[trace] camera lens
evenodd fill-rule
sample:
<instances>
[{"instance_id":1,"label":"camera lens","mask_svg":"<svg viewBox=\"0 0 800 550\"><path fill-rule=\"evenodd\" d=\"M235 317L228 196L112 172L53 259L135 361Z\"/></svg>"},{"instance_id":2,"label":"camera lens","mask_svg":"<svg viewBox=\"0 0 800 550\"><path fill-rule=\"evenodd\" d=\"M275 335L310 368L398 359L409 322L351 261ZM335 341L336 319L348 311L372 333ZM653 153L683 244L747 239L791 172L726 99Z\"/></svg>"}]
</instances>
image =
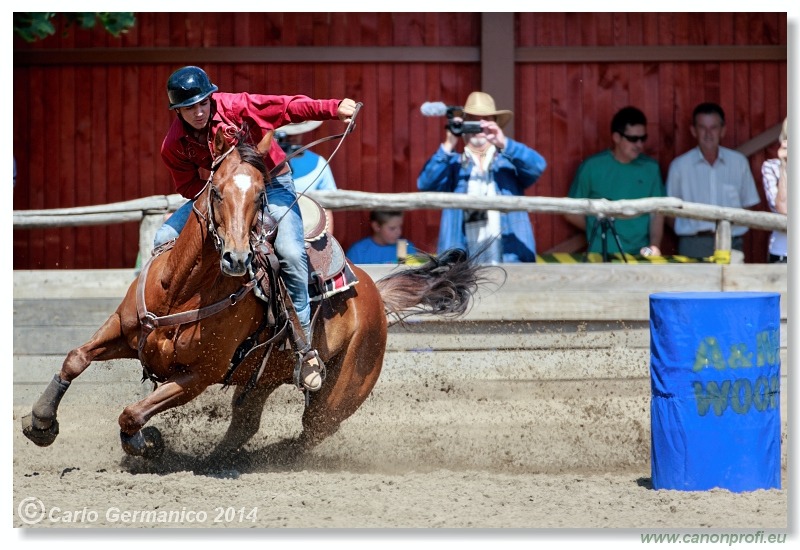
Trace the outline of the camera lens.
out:
<instances>
[{"instance_id":1,"label":"camera lens","mask_svg":"<svg viewBox=\"0 0 800 550\"><path fill-rule=\"evenodd\" d=\"M463 121L456 121L450 120L447 127L452 134L458 136L463 133Z\"/></svg>"}]
</instances>

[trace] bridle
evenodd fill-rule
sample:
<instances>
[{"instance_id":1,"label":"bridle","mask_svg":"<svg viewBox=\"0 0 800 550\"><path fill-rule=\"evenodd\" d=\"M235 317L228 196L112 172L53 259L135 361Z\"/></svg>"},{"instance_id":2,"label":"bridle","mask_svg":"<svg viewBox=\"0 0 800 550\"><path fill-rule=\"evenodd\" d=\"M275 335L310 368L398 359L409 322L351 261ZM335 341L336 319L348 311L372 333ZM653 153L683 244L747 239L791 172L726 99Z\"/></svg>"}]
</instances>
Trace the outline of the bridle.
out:
<instances>
[{"instance_id":1,"label":"bridle","mask_svg":"<svg viewBox=\"0 0 800 550\"><path fill-rule=\"evenodd\" d=\"M209 176L204 186L195 196L192 200L192 208L193 212L206 221L208 231L211 236L214 246L218 253L222 253L222 247L223 243L221 238L214 223L213 203L214 195L220 196L218 189L213 183L213 179L216 171L228 155L236 148L236 144L232 144L227 150L213 160ZM204 191L207 195L207 212L205 215L197 209L196 200Z\"/></svg>"},{"instance_id":2,"label":"bridle","mask_svg":"<svg viewBox=\"0 0 800 550\"><path fill-rule=\"evenodd\" d=\"M140 323L140 332L138 344L138 355L146 376L155 381L147 366L143 351L148 335L156 328L178 325L199 321L216 314L236 304L255 288L266 275L261 268L236 292L212 304L188 311L161 316L157 316L148 310L145 301L145 291L147 275L155 255L144 266L138 277L136 297L137 311ZM205 215L198 210L194 201L192 207L194 212L207 221L207 226L217 252L221 252L222 242L214 222L212 193L219 193L213 182L214 174L225 158L236 148L233 144L229 149L213 161L211 173L204 187L195 197L196 200L203 192L208 192L207 203L207 214ZM265 201L265 189L260 195Z\"/></svg>"}]
</instances>

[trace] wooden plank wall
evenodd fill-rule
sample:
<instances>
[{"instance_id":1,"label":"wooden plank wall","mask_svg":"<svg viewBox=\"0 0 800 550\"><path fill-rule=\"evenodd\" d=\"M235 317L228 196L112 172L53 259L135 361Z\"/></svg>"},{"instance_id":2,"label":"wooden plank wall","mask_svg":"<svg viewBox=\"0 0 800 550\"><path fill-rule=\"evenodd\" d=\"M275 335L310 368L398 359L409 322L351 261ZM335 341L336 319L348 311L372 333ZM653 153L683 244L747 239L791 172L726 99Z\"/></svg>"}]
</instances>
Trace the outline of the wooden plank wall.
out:
<instances>
[{"instance_id":1,"label":"wooden plank wall","mask_svg":"<svg viewBox=\"0 0 800 550\"><path fill-rule=\"evenodd\" d=\"M533 98L533 109L525 109L518 125L520 139L538 149L549 161L547 174L534 188L534 194L545 196L564 196L581 160L609 146L611 118L621 106L634 105L643 110L648 118L648 140L645 152L658 160L665 180L671 160L696 145L689 128L693 108L702 101L717 101L726 112L728 131L721 145L734 148L786 117L787 93L786 64L778 62L632 62L628 63L517 64L517 108L524 109L524 98ZM604 13L540 14L524 13L519 15L517 47L579 46L588 47L685 46L689 45L728 46L786 44L786 14L718 13ZM534 220L536 236L542 250L575 234L575 230L558 216L537 216ZM746 241L746 262L765 261L768 233L752 230ZM766 158L775 157L777 144L750 158L751 168L763 201L760 166ZM670 231L666 252L675 246L674 238ZM768 210L764 201L758 209Z\"/></svg>"},{"instance_id":2,"label":"wooden plank wall","mask_svg":"<svg viewBox=\"0 0 800 550\"><path fill-rule=\"evenodd\" d=\"M489 353L499 350L554 350L607 349L613 347L636 349L639 354L646 355L649 345L649 295L662 292L775 292L781 295L781 347L785 355L788 345L786 326L789 309L787 265L783 264L761 265L647 265L591 264L579 265L506 265L506 279L492 275L493 283L482 287L466 316L453 320L427 316L413 316L407 326L395 325L390 332L389 349L397 352L429 349L451 352L469 350ZM13 276L14 319L13 334L14 355L62 355L88 339L117 306L135 277L133 269L117 270L16 270ZM393 271L391 266L364 265L366 273L376 281Z\"/></svg>"},{"instance_id":3,"label":"wooden plank wall","mask_svg":"<svg viewBox=\"0 0 800 550\"><path fill-rule=\"evenodd\" d=\"M159 158L159 146L171 119L163 89L168 75L185 62L151 62L150 48L289 47L420 47L436 49L480 46L480 13L212 13L139 13L134 30L116 39L98 30L59 29L53 37L30 45L15 38L14 51L141 48L142 63L108 63L16 64L14 68L14 151L19 173L14 194L14 209L38 209L106 203L173 192L173 185ZM611 115L626 103L641 106L650 120L648 148L665 173L670 160L692 146L687 124L694 104L706 100L719 101L729 114L729 132L722 145L736 146L781 121L787 112L786 61L590 63L517 62L515 72L515 137L539 150L548 160L549 168L530 194L564 197L580 160L606 146ZM378 192L415 192L417 174L442 138L442 119L422 118L418 107L427 100L461 105L470 91L480 88L481 68L479 62L401 62L207 63L202 64L222 90L304 94L314 97L352 97L365 103L358 130L330 163L340 188ZM516 48L562 46L635 48L639 46L718 45L786 45L786 13L598 13L516 13ZM14 269L131 268L137 257L138 223L117 226L14 231ZM440 217L438 211L408 212L405 235L420 248L434 251ZM558 215L534 216L538 247L542 252L576 234ZM345 247L368 233L367 212L336 213L336 234ZM757 262L766 256L767 233L755 230L747 243L747 262ZM760 162L775 153L770 149L751 157L751 166L760 188ZM307 137L313 140L341 129L337 123L327 123ZM329 156L335 145L328 142L315 150Z\"/></svg>"}]
</instances>

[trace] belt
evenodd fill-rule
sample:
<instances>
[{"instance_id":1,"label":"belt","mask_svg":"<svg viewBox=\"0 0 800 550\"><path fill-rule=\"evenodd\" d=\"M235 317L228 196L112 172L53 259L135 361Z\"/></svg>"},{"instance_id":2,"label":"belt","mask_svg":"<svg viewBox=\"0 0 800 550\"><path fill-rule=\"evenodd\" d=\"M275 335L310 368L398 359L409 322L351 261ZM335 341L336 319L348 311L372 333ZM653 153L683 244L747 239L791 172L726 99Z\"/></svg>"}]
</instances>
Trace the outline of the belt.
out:
<instances>
[{"instance_id":1,"label":"belt","mask_svg":"<svg viewBox=\"0 0 800 550\"><path fill-rule=\"evenodd\" d=\"M283 167L279 173L275 175L272 175L266 183L267 186L272 185L273 183L276 179L277 178L290 172L290 168L288 164Z\"/></svg>"}]
</instances>

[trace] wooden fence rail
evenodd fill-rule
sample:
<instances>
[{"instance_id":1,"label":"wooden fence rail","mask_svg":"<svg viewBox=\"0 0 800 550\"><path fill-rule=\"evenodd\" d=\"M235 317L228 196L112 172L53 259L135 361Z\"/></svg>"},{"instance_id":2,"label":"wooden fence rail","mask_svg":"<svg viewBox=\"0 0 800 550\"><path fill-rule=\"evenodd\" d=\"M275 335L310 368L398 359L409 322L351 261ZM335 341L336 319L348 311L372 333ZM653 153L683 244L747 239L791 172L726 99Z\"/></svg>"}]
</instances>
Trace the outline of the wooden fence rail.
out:
<instances>
[{"instance_id":1,"label":"wooden fence rail","mask_svg":"<svg viewBox=\"0 0 800 550\"><path fill-rule=\"evenodd\" d=\"M555 214L579 214L612 218L628 218L651 212L657 212L667 216L713 221L717 223L717 249L730 250L730 225L735 224L757 229L787 231L787 216L769 212L754 211L687 202L672 197L610 201L605 199L576 199L557 197L474 197L461 194L434 192L398 193L393 194L338 190L325 192L317 191L307 193L324 207L333 210L369 210L378 209L405 210L442 209L450 208L479 210L522 211ZM103 205L43 210L18 210L13 212L14 229L27 229L109 224L140 221L140 252L142 258L149 257L155 232L161 224L166 213L173 212L187 201L178 194L153 196L135 200Z\"/></svg>"}]
</instances>

